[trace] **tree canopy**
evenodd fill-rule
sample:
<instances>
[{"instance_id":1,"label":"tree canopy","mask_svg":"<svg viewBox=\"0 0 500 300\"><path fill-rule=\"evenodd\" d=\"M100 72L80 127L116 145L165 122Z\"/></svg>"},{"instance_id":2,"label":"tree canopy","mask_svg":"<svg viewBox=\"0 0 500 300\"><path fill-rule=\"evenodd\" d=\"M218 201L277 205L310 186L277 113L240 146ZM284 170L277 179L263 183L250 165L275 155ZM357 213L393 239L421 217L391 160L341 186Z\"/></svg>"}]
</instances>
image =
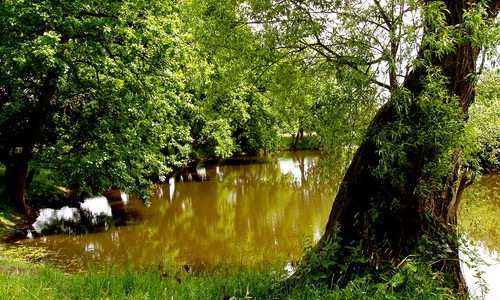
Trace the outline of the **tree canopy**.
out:
<instances>
[{"instance_id":1,"label":"tree canopy","mask_svg":"<svg viewBox=\"0 0 500 300\"><path fill-rule=\"evenodd\" d=\"M224 157L240 151L277 150L282 136L309 133L318 147L329 152L339 146L357 151L340 187L323 237L314 250L324 261L333 253L336 261L349 261L349 273L365 270L378 270L381 265L397 265L420 248L427 238L434 241L432 252L444 254L439 266L461 286L456 227L456 209L463 189L471 182L466 162L469 109L474 100L475 88L483 63L496 48L499 32L496 16L500 7L500 1L466 0L427 1L405 0L338 1L306 0L159 1L27 1L10 0L0 4L0 162L5 168L6 186L3 196L25 210L24 193L30 177L40 169L50 169L56 184L70 188L76 196L95 194L114 187L146 198L153 177L161 179L172 170L204 155ZM331 280L346 270L328 263L312 267L305 258L305 268L296 272L296 278L317 271ZM497 141L483 140L495 147Z\"/></svg>"},{"instance_id":2,"label":"tree canopy","mask_svg":"<svg viewBox=\"0 0 500 300\"><path fill-rule=\"evenodd\" d=\"M3 196L24 207L24 191L34 174L43 169L50 169L54 182L72 190L75 196L96 194L111 188L118 188L126 192L146 196L144 188L150 186L152 177L160 177L202 155L229 156L238 151L278 150L282 136L304 132L315 133L316 145L329 149L361 139L356 126L366 126L376 104L375 91L345 70L316 64L316 53L307 49L292 51L277 48L274 40L248 25L247 16L234 8L235 3L183 2L156 1L145 3L114 1L94 2L7 1L2 4L1 78L0 161L6 168L7 187ZM354 87L339 83L339 76L350 79ZM355 104L351 98L357 98L366 105Z\"/></svg>"},{"instance_id":3,"label":"tree canopy","mask_svg":"<svg viewBox=\"0 0 500 300\"><path fill-rule=\"evenodd\" d=\"M184 152L176 156L162 154L161 149L178 142L184 144L189 141L189 130L179 112L187 109L190 96L183 88L197 59L189 49L187 33L182 30L178 15L178 7L166 1L138 2L107 1L97 3L86 1L57 2L45 1L26 2L22 1L4 1L1 6L2 31L1 52L1 96L0 142L1 162L6 168L6 176L11 179L8 189L23 185L15 173L25 170L20 177L26 177L28 161L32 170L43 168L51 169L59 184L73 189L78 194L91 194L115 187L141 195L144 187L149 185L145 177L153 175L164 175L188 156ZM21 198L20 191L6 194L14 198Z\"/></svg>"}]
</instances>

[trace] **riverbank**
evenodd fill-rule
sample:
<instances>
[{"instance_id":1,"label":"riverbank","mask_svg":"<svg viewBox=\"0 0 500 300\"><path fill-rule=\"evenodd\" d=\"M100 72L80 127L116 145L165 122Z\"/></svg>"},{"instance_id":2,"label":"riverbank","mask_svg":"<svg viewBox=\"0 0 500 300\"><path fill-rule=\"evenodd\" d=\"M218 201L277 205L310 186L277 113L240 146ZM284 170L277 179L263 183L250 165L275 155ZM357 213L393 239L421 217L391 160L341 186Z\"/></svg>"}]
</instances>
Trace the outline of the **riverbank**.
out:
<instances>
[{"instance_id":1,"label":"riverbank","mask_svg":"<svg viewBox=\"0 0 500 300\"><path fill-rule=\"evenodd\" d=\"M284 280L288 275L287 270L264 266L248 269L238 269L233 266L224 266L214 271L204 271L194 274L188 266L167 266L162 264L135 269L120 270L109 268L104 270L92 269L73 274L65 273L61 267L57 268L58 262L54 253L44 252L41 248L11 247L12 238L22 231L26 225L26 218L9 210L0 211L0 287L2 299L27 298L38 299L212 299L226 300L231 299L344 299L453 299L457 298L447 289L442 287L440 281L435 279L427 268L410 263L385 282L374 283L368 278L360 278L343 288L318 285L312 286L297 285L284 289Z\"/></svg>"},{"instance_id":2,"label":"riverbank","mask_svg":"<svg viewBox=\"0 0 500 300\"><path fill-rule=\"evenodd\" d=\"M457 299L448 289L443 287L438 274L432 273L428 266L409 261L384 282L373 282L368 278L359 278L345 287L317 285L304 285L284 286L288 272L283 268L276 268L269 265L243 269L227 265L212 271L202 271L194 274L188 265L174 266L161 263L154 266L145 266L141 268L121 270L111 267L104 269L93 269L71 274L65 273L53 253L46 252L25 247L11 247L6 241L13 241L9 238L22 229L26 222L23 217L10 211L1 211L0 216L1 228L0 261L0 298L5 299L21 298L26 299L185 299L219 299L223 300L236 299L351 299Z\"/></svg>"},{"instance_id":3,"label":"riverbank","mask_svg":"<svg viewBox=\"0 0 500 300\"><path fill-rule=\"evenodd\" d=\"M0 259L0 290L4 299L150 299L218 299L222 300L237 299L287 299L291 300L308 299L458 299L448 289L440 287L437 280L424 274L408 269L384 283L374 283L366 278L361 278L343 288L316 285L312 286L298 285L284 288L283 281L285 274L272 269L252 270L244 272L227 268L208 273L190 274L184 270L166 270L159 267L137 270L116 271L112 269L97 271L88 271L83 274L69 275L57 269L44 266L33 268L6 265ZM426 275L422 281L421 275Z\"/></svg>"},{"instance_id":4,"label":"riverbank","mask_svg":"<svg viewBox=\"0 0 500 300\"><path fill-rule=\"evenodd\" d=\"M440 274L432 271L428 265L410 261L394 270L393 275L377 283L367 277L358 278L344 287L317 285L295 285L283 290L284 280L289 275L282 265L273 260L275 256L265 263L260 262L252 263L251 268L242 268L231 262L209 269L193 270L185 265L169 265L182 260L162 259L166 254L155 254L153 245L142 243L138 251L152 259L137 266L129 264L119 269L116 263L100 267L96 264L91 264L89 269L67 272L67 261L58 258L59 249L64 248L59 242L52 252L43 251L48 247L32 248L18 244L0 246L0 282L1 298L64 299L228 299L278 299L435 299L455 299L454 295L444 287ZM10 228L4 232L18 232L21 236L26 234L25 224L32 224L21 216L11 212L4 212L2 220ZM199 220L203 219L203 215L195 215L187 224L192 224ZM258 207L266 207L261 203L255 202L262 197L257 197L251 201ZM148 240L153 240L160 244L165 245L156 238L148 236ZM154 221L163 225L162 231L166 231L166 222ZM263 249L262 245L252 242L254 248ZM218 194L203 189L204 195ZM280 177L267 169L266 174L274 174L273 179ZM178 194L182 191L181 184L175 188ZM127 251L132 251L130 240L127 244ZM279 199L279 195L272 195L270 199ZM290 222L284 222L280 225L281 229ZM234 186L233 180L225 186ZM110 255L110 249L102 253ZM301 206L296 204L286 206L297 207ZM194 185L187 184L192 191ZM192 242L203 239L196 237ZM250 236L241 232L240 236ZM157 201L165 204L170 201ZM170 195L166 189L163 194ZM235 177L227 176L228 180ZM169 217L172 221L177 218ZM184 234L184 239L189 238ZM75 244L75 239L70 242Z\"/></svg>"}]
</instances>

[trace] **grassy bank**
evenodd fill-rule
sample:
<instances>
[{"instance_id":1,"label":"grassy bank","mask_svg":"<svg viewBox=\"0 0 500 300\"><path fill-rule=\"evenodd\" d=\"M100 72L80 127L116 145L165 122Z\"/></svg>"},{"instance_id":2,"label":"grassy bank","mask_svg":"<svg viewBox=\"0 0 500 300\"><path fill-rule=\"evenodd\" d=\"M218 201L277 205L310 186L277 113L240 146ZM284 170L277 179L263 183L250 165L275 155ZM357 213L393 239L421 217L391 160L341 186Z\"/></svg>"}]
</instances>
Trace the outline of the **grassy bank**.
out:
<instances>
[{"instance_id":1,"label":"grassy bank","mask_svg":"<svg viewBox=\"0 0 500 300\"><path fill-rule=\"evenodd\" d=\"M204 299L247 299L407 299L456 299L449 289L443 288L439 274L433 273L425 266L410 261L386 281L375 283L367 278L360 278L342 288L322 285L296 285L283 289L287 273L283 270L264 268L245 270L237 270L229 266L210 272L191 274L190 269L182 267L175 268L158 266L134 270L119 271L112 268L103 270L91 270L78 274L68 274L47 264L37 265L18 259L4 259L0 253L0 299Z\"/></svg>"},{"instance_id":2,"label":"grassy bank","mask_svg":"<svg viewBox=\"0 0 500 300\"><path fill-rule=\"evenodd\" d=\"M0 243L4 242L8 239L13 235L14 235L16 231L23 227L26 222L25 216L15 213L12 208L0 205Z\"/></svg>"}]
</instances>

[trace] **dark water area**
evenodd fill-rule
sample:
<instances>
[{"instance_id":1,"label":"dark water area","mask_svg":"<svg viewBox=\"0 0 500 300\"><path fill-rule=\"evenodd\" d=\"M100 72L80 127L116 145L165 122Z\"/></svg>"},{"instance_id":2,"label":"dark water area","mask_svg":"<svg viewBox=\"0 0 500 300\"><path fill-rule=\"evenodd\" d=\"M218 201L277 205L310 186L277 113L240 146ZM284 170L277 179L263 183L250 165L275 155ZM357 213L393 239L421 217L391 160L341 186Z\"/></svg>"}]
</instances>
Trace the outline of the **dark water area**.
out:
<instances>
[{"instance_id":1,"label":"dark water area","mask_svg":"<svg viewBox=\"0 0 500 300\"><path fill-rule=\"evenodd\" d=\"M201 165L189 168L156 187L148 208L138 199L119 193L106 197L89 198L79 207L66 207L60 210L43 209L32 233L34 237L21 240L19 244L46 248L58 253L57 259L65 262L68 271L103 267L126 268L134 267L147 268L163 263L178 266L189 264L195 271L230 266L242 268L295 262L299 259L305 246L319 239L323 233L338 186L342 178L342 172L332 170L330 180L321 180L325 176L312 171L324 156L317 151L281 152L275 155L234 157L229 159L208 161ZM464 273L474 295L483 296L487 299L500 299L500 265L495 259L500 251L500 222L498 218L500 210L500 175L485 176L467 191L460 208L459 221L464 236L475 244L470 248L488 264L473 262L470 268L464 264ZM487 294L481 282L485 280L490 290ZM346 162L341 162L338 166L345 168ZM470 262L464 253L463 259Z\"/></svg>"}]
</instances>

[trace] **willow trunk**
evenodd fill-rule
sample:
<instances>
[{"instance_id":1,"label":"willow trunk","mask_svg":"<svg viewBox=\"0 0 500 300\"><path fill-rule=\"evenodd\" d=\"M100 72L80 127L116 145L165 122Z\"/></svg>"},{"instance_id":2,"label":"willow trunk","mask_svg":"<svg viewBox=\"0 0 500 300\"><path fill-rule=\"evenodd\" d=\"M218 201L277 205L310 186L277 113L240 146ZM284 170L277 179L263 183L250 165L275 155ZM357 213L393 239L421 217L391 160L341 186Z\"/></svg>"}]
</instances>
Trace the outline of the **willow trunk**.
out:
<instances>
[{"instance_id":1,"label":"willow trunk","mask_svg":"<svg viewBox=\"0 0 500 300\"><path fill-rule=\"evenodd\" d=\"M372 174L380 162L379 150L374 137L388 128L393 121L398 119L398 112L390 100L378 112L370 124L363 142L358 149L344 177L332 207L324 235L315 248L316 253L325 253L329 241L336 240L340 245L339 256L344 259L346 264L351 262L346 258L361 255L366 259L363 266L376 270L389 266L396 266L415 251L421 243L424 236L434 239L444 239L451 251L446 253L447 259L435 266L441 269L463 297L467 294L466 284L460 268L456 230L457 220L457 211L460 195L467 183L460 166L461 149L456 149L454 159L451 163L455 165L452 172L441 180L442 184L424 197L414 192L421 179L423 165L418 163L409 164L403 177L410 179L403 187L394 185L390 179L381 179ZM448 78L448 95L458 97L461 109L466 114L474 98L474 84L472 80L480 50L469 43L462 43L452 52L432 59L431 64L441 69L443 74ZM427 67L417 67L405 78L404 87L415 100L424 90L424 83L428 71ZM462 24L463 12L470 8L471 1L457 0L446 0L448 26ZM424 151L432 145L424 145L419 154L411 153L413 160L427 161L430 151ZM489 1L490 17L496 16L500 5L500 1ZM349 278L345 272L357 273L353 264L351 268L338 270L337 277L343 271L343 278ZM412 122L426 122L426 120L412 119ZM392 205L395 198L399 205ZM301 277L300 270L294 276ZM426 49L421 49L420 56ZM305 259L303 264L310 263ZM339 278L331 280L339 282ZM312 268L298 268L303 270Z\"/></svg>"}]
</instances>

